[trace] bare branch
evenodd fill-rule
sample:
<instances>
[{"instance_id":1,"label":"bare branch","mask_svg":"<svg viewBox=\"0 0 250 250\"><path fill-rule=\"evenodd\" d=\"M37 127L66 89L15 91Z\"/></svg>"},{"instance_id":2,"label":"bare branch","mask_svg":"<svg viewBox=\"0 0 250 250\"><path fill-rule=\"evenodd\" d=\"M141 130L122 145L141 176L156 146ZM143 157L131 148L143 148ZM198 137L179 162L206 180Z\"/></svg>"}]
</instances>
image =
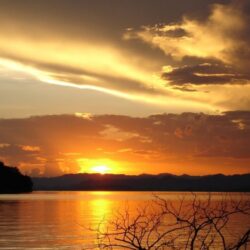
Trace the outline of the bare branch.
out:
<instances>
[{"instance_id":1,"label":"bare branch","mask_svg":"<svg viewBox=\"0 0 250 250\"><path fill-rule=\"evenodd\" d=\"M167 249L172 250L177 249L181 250L208 249L236 250L246 246L250 242L250 219L249 221L250 211L250 204L249 197L245 197L240 199L235 199L230 196L226 196L221 199L215 199L211 194L207 194L207 198L201 198L196 194L192 192L192 198L188 199L184 196L177 202L173 202L165 199L159 196L154 196L154 200L147 206L137 209L136 214L132 214L127 208L122 214L118 212L108 224L106 231L102 231L100 226L96 230L100 249L115 249L148 250L152 249L157 250L163 250ZM238 216L245 217L245 222L249 222L241 225L245 231L236 238L236 232L234 236L230 236L228 232L232 232L231 222Z\"/></svg>"}]
</instances>

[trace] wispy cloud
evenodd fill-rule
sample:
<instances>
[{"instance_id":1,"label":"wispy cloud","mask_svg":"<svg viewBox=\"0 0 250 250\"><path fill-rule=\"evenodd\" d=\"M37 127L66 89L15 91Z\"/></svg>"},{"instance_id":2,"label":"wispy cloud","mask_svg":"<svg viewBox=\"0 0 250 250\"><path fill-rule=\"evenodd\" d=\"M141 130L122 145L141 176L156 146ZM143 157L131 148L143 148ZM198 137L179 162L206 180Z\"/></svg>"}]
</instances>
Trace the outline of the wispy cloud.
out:
<instances>
[{"instance_id":1,"label":"wispy cloud","mask_svg":"<svg viewBox=\"0 0 250 250\"><path fill-rule=\"evenodd\" d=\"M205 1L213 3L209 15L199 19L186 15L182 17L176 14L178 5L165 1L163 5L170 6L175 13L167 13L162 11L160 1L147 1L144 7L148 17L137 15L135 9L140 7L139 3L116 3L120 13L127 13L133 12L132 21L117 16L117 22L107 9L98 0L88 4L90 9L77 7L86 5L86 1L81 1L72 5L70 11L68 1L56 1L55 7L60 2L61 8L55 16L55 10L49 8L50 1L40 1L40 5L26 2L21 4L17 1L13 4L3 4L0 13L0 26L2 34L0 38L0 64L10 78L18 76L31 78L49 84L99 91L103 93L145 103L153 106L157 105L168 109L211 112L215 110L248 109L250 97L247 93L250 85L250 76L248 71L250 54L249 47L250 39L249 24L249 7L246 0L238 1L233 1L229 4L216 4L217 1ZM83 15L79 10L84 11L97 11L99 15ZM183 4L190 14L193 4ZM155 8L161 17L151 12L151 8ZM13 10L14 18L5 14ZM99 13L96 7L100 5L104 8ZM68 16L68 23L65 24L64 16ZM41 12L46 13L47 19L42 16ZM127 9L123 8L125 4Z\"/></svg>"}]
</instances>

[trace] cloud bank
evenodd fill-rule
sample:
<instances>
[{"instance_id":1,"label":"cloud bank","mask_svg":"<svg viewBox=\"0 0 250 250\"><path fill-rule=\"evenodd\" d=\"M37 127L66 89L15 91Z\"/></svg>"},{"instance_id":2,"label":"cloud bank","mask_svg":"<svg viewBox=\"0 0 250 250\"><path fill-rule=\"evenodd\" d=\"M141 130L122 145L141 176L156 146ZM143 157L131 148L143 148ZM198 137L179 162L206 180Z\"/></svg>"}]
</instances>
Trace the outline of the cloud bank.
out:
<instances>
[{"instance_id":1,"label":"cloud bank","mask_svg":"<svg viewBox=\"0 0 250 250\"><path fill-rule=\"evenodd\" d=\"M107 115L91 116L87 114L65 115L33 117L24 119L0 119L0 158L9 164L19 166L23 171L32 175L40 175L51 176L66 173L88 172L96 164L103 165L107 164L111 166L114 173L153 173L168 172L178 174L188 173L193 174L205 174L222 172L227 174L249 172L250 156L250 111L235 111L217 115L209 115L201 113L167 114L154 115L142 118L116 115Z\"/></svg>"}]
</instances>

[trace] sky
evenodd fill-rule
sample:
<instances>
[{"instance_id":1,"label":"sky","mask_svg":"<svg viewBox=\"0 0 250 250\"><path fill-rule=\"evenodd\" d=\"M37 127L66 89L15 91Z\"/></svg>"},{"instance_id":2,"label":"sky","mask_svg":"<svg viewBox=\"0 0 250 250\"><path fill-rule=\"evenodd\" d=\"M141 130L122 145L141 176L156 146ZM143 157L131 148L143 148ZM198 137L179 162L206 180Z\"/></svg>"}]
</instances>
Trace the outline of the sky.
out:
<instances>
[{"instance_id":1,"label":"sky","mask_svg":"<svg viewBox=\"0 0 250 250\"><path fill-rule=\"evenodd\" d=\"M0 0L0 159L8 163L19 167L23 172L35 176L53 176L67 173L94 172L99 168L111 173L139 174L143 173L206 174L223 173L228 174L250 172L250 83L250 33L249 22L250 4L248 0L146 0L140 1L118 0Z\"/></svg>"}]
</instances>

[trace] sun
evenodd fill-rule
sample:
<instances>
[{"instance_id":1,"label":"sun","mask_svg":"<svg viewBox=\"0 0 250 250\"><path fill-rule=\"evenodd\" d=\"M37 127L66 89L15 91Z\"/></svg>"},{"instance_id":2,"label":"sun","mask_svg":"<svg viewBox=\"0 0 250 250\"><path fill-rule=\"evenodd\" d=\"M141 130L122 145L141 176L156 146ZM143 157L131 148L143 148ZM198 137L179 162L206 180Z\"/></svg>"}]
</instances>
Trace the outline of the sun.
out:
<instances>
[{"instance_id":1,"label":"sun","mask_svg":"<svg viewBox=\"0 0 250 250\"><path fill-rule=\"evenodd\" d=\"M79 173L90 173L88 174L98 173L103 175L108 173L111 174L117 174L121 172L121 163L119 162L117 162L111 159L105 158L77 158L76 160L79 166Z\"/></svg>"},{"instance_id":2,"label":"sun","mask_svg":"<svg viewBox=\"0 0 250 250\"><path fill-rule=\"evenodd\" d=\"M110 169L110 168L104 165L99 165L101 166L95 166L91 168L91 171L97 173L102 174L106 174Z\"/></svg>"}]
</instances>

